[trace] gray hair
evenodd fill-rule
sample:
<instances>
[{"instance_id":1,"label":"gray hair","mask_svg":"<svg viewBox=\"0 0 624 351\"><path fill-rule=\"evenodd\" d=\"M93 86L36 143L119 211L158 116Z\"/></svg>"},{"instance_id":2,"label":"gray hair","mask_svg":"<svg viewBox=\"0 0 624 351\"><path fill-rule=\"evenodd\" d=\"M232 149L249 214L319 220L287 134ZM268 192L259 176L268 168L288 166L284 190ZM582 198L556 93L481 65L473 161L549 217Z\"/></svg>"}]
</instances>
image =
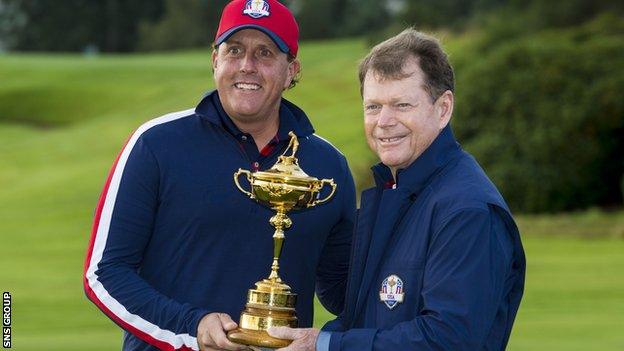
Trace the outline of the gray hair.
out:
<instances>
[{"instance_id":1,"label":"gray hair","mask_svg":"<svg viewBox=\"0 0 624 351\"><path fill-rule=\"evenodd\" d=\"M372 70L383 79L402 79L408 77L402 69L410 58L416 58L419 65L425 76L425 83L423 88L428 92L434 102L447 90L454 92L454 73L447 56L437 39L412 28L407 28L399 34L376 45L362 61L359 66L360 93L363 94L363 84L367 73Z\"/></svg>"}]
</instances>

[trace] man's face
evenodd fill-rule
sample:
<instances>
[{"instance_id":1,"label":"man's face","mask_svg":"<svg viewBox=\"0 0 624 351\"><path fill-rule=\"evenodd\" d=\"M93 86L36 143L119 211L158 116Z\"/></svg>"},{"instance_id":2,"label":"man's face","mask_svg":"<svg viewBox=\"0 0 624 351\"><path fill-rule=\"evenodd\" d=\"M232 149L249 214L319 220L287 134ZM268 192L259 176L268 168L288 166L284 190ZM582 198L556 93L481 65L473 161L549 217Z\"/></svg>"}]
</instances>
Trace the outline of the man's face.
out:
<instances>
[{"instance_id":1,"label":"man's face","mask_svg":"<svg viewBox=\"0 0 624 351\"><path fill-rule=\"evenodd\" d=\"M379 157L382 163L388 166L395 175L397 170L406 168L426 150L439 133L449 123L453 105L453 94L449 91L445 92L442 96L432 103L430 95L424 90L424 74L420 68L417 60L413 58L406 63L402 71L410 76L399 80L381 78L374 71L370 71L366 74L363 87L363 99L365 123L365 132L369 146Z\"/></svg>"},{"instance_id":2,"label":"man's face","mask_svg":"<svg viewBox=\"0 0 624 351\"><path fill-rule=\"evenodd\" d=\"M288 62L287 55L281 51L269 37L260 31L252 29L245 29L237 32L219 46L212 56L215 83L224 109L233 120L243 123L251 123L261 121L277 115L282 92L288 87L292 79L299 70L299 61Z\"/></svg>"}]
</instances>

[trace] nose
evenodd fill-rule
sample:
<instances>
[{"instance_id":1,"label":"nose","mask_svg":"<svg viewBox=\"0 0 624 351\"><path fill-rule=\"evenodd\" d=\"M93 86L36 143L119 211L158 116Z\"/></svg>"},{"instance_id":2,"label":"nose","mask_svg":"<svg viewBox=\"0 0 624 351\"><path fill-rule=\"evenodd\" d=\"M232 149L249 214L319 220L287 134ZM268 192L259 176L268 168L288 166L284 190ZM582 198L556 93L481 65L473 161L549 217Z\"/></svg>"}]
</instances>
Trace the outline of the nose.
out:
<instances>
[{"instance_id":1,"label":"nose","mask_svg":"<svg viewBox=\"0 0 624 351\"><path fill-rule=\"evenodd\" d=\"M256 62L254 55L250 53L247 53L241 60L241 62L240 71L244 73L254 73L257 71Z\"/></svg>"},{"instance_id":2,"label":"nose","mask_svg":"<svg viewBox=\"0 0 624 351\"><path fill-rule=\"evenodd\" d=\"M391 127L395 125L396 125L396 120L392 111L388 106L382 106L381 110L378 117L377 126L382 128Z\"/></svg>"}]
</instances>

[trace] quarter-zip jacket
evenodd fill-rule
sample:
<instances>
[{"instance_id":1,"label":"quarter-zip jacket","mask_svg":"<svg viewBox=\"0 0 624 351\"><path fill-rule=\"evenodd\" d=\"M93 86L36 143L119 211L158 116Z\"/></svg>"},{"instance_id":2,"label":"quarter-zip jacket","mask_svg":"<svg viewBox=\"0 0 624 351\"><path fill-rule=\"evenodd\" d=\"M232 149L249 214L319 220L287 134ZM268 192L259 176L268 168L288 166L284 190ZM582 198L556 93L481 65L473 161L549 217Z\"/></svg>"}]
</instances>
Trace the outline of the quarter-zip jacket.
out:
<instances>
[{"instance_id":1,"label":"quarter-zip jacket","mask_svg":"<svg viewBox=\"0 0 624 351\"><path fill-rule=\"evenodd\" d=\"M259 280L268 276L273 254L273 229L268 220L275 212L254 202L236 188L232 176L239 168L250 169L251 160L234 135L225 129L219 110L217 93L213 92L204 98L196 109L170 114L147 122L132 135L113 166L98 204L85 265L85 290L88 297L108 316L125 330L123 350L198 350L196 335L198 322L208 312L225 312L237 321L245 305L247 292ZM342 311L355 209L354 184L344 156L330 144L316 135L306 115L292 103L282 99L280 110L279 143L271 154L259 158L261 171L273 165L288 143L287 131L294 130L300 143L297 155L302 169L316 178L334 178L338 190L328 203L288 214L294 224L287 231L280 262L280 276L298 295L296 308L300 327L311 326L313 318L313 299L315 288L322 303L333 313Z\"/></svg>"},{"instance_id":2,"label":"quarter-zip jacket","mask_svg":"<svg viewBox=\"0 0 624 351\"><path fill-rule=\"evenodd\" d=\"M387 184L393 180L389 169L380 164L373 168L376 186L363 192L356 228L344 313L322 329L331 333L328 346L330 351L403 350L504 350L523 292L525 268L525 258L518 231L509 210L502 197L471 155L463 151L452 135L451 128L447 126L424 153L405 169L398 172L396 186L388 189ZM391 308L380 299L384 280L393 275L401 279L403 299Z\"/></svg>"}]
</instances>

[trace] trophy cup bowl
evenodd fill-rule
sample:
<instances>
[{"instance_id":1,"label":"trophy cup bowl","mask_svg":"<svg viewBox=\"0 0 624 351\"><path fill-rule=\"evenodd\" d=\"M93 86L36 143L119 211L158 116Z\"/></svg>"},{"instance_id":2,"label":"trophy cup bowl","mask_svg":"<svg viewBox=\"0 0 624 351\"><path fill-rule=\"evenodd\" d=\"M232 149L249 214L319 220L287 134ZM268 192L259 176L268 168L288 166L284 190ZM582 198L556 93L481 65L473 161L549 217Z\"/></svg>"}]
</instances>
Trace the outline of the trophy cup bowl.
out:
<instances>
[{"instance_id":1,"label":"trophy cup bowl","mask_svg":"<svg viewBox=\"0 0 624 351\"><path fill-rule=\"evenodd\" d=\"M291 292L291 288L281 280L278 274L279 266L278 262L285 236L283 231L289 228L293 221L285 214L292 210L299 210L316 206L330 200L335 193L336 185L332 179L318 179L307 175L299 166L295 154L298 148L298 142L295 134L290 132L290 143L273 167L266 171L251 172L247 170L240 169L234 173L234 181L239 190L255 201L276 211L275 215L270 218L269 222L276 229L273 235L274 245L273 261L269 277L254 284L256 288L249 289L245 309L241 314L239 327L235 330L229 332L228 337L231 341L241 344L271 348L281 348L289 345L291 341L271 337L266 331L269 327L280 326L297 327L297 319L295 311L296 294ZM250 191L244 189L239 182L239 177L244 174L251 187ZM318 196L326 184L332 189L329 194L320 200ZM289 149L293 150L290 156L284 156Z\"/></svg>"}]
</instances>

